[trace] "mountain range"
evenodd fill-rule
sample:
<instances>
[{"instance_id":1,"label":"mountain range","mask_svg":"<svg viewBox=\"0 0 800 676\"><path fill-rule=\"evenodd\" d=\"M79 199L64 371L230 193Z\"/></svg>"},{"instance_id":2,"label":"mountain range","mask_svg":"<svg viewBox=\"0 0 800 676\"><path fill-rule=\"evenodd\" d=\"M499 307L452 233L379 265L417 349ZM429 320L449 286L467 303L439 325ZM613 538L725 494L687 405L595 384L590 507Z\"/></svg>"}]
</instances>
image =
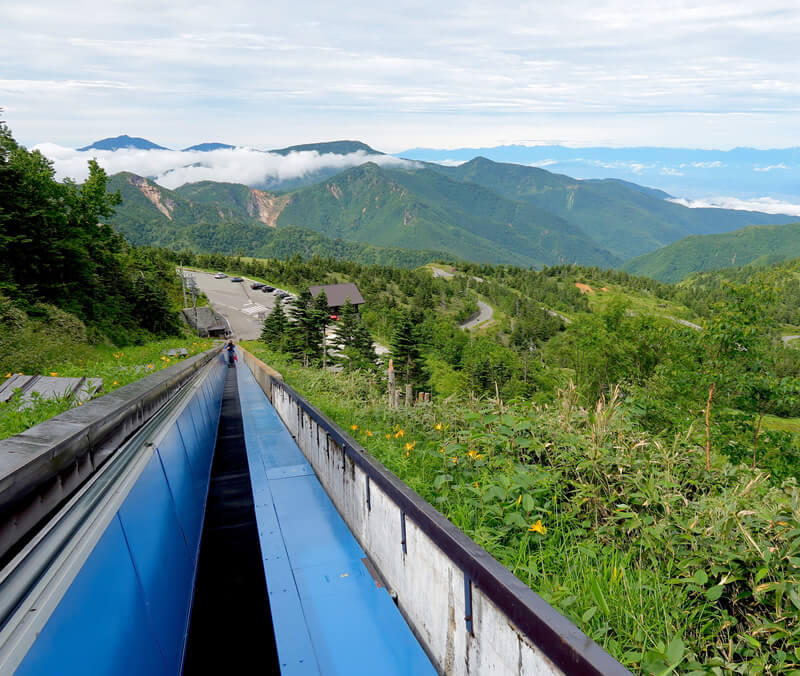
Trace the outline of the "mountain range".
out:
<instances>
[{"instance_id":1,"label":"mountain range","mask_svg":"<svg viewBox=\"0 0 800 676\"><path fill-rule=\"evenodd\" d=\"M535 166L586 179L612 177L660 188L681 198L714 200L716 204L725 204L724 197L735 197L747 200L766 197L800 205L800 148L759 149L742 147L729 150L684 148L646 147L612 148L608 147L571 147L551 145L511 145L453 149L413 148L396 154L402 158L453 165L481 156L496 161Z\"/></svg>"},{"instance_id":2,"label":"mountain range","mask_svg":"<svg viewBox=\"0 0 800 676\"><path fill-rule=\"evenodd\" d=\"M245 185L205 181L183 185L172 192L145 178L125 173L113 177L111 187L120 189L124 199L113 222L132 241L170 246L189 246L197 250L253 253L273 237L272 230L295 226L328 239L471 260L539 266L568 262L610 267L690 235L720 233L753 224L789 223L793 217L722 209L691 209L667 200L667 193L619 180L580 180L535 167L498 163L480 157L456 167L420 163L404 169L381 167L371 161L280 193L256 189ZM344 154L361 151L367 156L377 152L355 141L289 147L275 152L288 153L298 148ZM303 184L320 177L303 177Z\"/></svg>"}]
</instances>

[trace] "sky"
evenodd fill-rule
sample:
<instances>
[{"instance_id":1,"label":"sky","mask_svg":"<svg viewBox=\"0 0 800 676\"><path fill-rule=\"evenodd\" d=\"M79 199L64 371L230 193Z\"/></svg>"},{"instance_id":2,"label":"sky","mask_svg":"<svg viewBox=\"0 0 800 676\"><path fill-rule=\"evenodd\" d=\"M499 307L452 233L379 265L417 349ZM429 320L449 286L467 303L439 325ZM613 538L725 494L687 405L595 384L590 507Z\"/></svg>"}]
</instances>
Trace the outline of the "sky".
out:
<instances>
[{"instance_id":1,"label":"sky","mask_svg":"<svg viewBox=\"0 0 800 676\"><path fill-rule=\"evenodd\" d=\"M518 144L703 147L710 148L800 146L800 4L795 0L708 0L702 3L671 0L573 0L569 2L423 2L418 0L331 2L138 0L134 2L80 0L4 0L0 5L0 43L4 45L0 77L0 108L17 141L28 146L45 143L74 148L123 133L143 137L173 149L211 140L262 149L326 140L357 139L387 153L417 147L455 148Z\"/></svg>"}]
</instances>

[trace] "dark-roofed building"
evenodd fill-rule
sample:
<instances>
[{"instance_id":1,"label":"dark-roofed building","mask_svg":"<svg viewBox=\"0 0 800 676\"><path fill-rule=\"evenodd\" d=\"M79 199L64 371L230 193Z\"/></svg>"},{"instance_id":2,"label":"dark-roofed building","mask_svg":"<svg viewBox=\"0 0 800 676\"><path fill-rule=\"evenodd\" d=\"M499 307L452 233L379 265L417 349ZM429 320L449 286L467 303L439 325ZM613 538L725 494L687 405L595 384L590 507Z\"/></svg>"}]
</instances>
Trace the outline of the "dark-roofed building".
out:
<instances>
[{"instance_id":1,"label":"dark-roofed building","mask_svg":"<svg viewBox=\"0 0 800 676\"><path fill-rule=\"evenodd\" d=\"M348 298L353 306L357 308L365 302L355 283L340 283L342 284L320 285L310 286L309 290L313 298L317 297L321 291L325 292L328 302L328 306L333 314L338 314Z\"/></svg>"}]
</instances>

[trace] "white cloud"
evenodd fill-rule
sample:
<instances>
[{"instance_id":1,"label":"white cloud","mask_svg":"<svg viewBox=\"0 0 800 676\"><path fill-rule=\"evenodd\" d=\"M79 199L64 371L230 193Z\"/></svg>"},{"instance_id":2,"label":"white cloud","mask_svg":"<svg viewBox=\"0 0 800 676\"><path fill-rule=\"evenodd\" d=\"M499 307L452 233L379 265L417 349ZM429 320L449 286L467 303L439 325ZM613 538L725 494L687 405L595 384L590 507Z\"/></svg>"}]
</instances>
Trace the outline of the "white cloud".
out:
<instances>
[{"instance_id":1,"label":"white cloud","mask_svg":"<svg viewBox=\"0 0 800 676\"><path fill-rule=\"evenodd\" d=\"M529 166L542 168L554 165L559 163L559 160L551 159L543 159L538 161L527 164Z\"/></svg>"},{"instance_id":2,"label":"white cloud","mask_svg":"<svg viewBox=\"0 0 800 676\"><path fill-rule=\"evenodd\" d=\"M456 167L466 163L469 160L444 159L440 160L431 160L432 163L438 164L443 166L452 167Z\"/></svg>"},{"instance_id":3,"label":"white cloud","mask_svg":"<svg viewBox=\"0 0 800 676\"><path fill-rule=\"evenodd\" d=\"M761 0L757 2L669 0L575 0L570 3L424 3L419 0L379 3L357 0L347 4L276 1L265 5L243 0L215 3L102 0L4 0L0 5L0 40L5 47L0 99L13 130L22 130L21 142L31 144L45 140L78 145L121 133L151 136L177 148L210 138L273 147L322 138L353 138L352 129L374 146L396 151L440 139L439 146L495 145L500 137L546 134L572 145L683 145L750 146L800 145L800 105L794 43L800 30L800 8L796 0Z\"/></svg>"},{"instance_id":4,"label":"white cloud","mask_svg":"<svg viewBox=\"0 0 800 676\"><path fill-rule=\"evenodd\" d=\"M663 167L660 172L662 175L675 176L682 176L685 174L676 169L667 167Z\"/></svg>"},{"instance_id":5,"label":"white cloud","mask_svg":"<svg viewBox=\"0 0 800 676\"><path fill-rule=\"evenodd\" d=\"M800 216L800 204L783 202L769 197L764 197L749 199L743 199L732 197L716 197L692 200L680 198L670 198L669 201L691 208L721 208L738 210L755 211L773 214L785 214L793 216Z\"/></svg>"},{"instance_id":6,"label":"white cloud","mask_svg":"<svg viewBox=\"0 0 800 676\"><path fill-rule=\"evenodd\" d=\"M782 163L778 163L780 164L771 165L763 167L754 167L753 170L757 172L769 172L774 170L779 169L785 170L789 168L788 166Z\"/></svg>"},{"instance_id":7,"label":"white cloud","mask_svg":"<svg viewBox=\"0 0 800 676\"><path fill-rule=\"evenodd\" d=\"M714 168L719 168L723 166L722 161L709 161L705 162L692 162L691 166L695 168L701 168L705 169Z\"/></svg>"},{"instance_id":8,"label":"white cloud","mask_svg":"<svg viewBox=\"0 0 800 676\"><path fill-rule=\"evenodd\" d=\"M370 162L383 166L400 168L419 166L415 163L388 155L375 155L360 151L344 155L311 151L294 152L284 155L260 151L249 148L222 149L207 152L187 151L122 149L114 151L93 151L82 152L54 144L40 144L34 148L52 160L58 179L69 178L80 182L88 176L87 161L93 157L110 175L124 170L150 177L163 186L172 189L184 184L206 180L254 185L301 178L321 169L345 169Z\"/></svg>"},{"instance_id":9,"label":"white cloud","mask_svg":"<svg viewBox=\"0 0 800 676\"><path fill-rule=\"evenodd\" d=\"M606 162L598 160L586 160L580 159L579 161L606 169L621 169L628 170L636 174L640 174L647 169L652 169L656 167L656 165L651 163L650 164L639 162L632 162L618 161Z\"/></svg>"}]
</instances>

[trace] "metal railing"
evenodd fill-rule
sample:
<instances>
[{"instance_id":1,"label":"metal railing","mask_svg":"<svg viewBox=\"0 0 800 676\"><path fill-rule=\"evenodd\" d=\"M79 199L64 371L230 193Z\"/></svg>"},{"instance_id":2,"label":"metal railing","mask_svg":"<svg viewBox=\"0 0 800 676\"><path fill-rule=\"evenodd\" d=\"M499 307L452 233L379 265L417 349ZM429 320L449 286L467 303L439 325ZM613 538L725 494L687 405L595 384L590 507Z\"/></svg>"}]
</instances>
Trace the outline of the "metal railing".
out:
<instances>
[{"instance_id":1,"label":"metal railing","mask_svg":"<svg viewBox=\"0 0 800 676\"><path fill-rule=\"evenodd\" d=\"M12 437L0 441L0 563L7 561L42 520L60 505L110 457L118 447L154 415L201 369L221 351L220 345L85 404L79 408L71 409Z\"/></svg>"},{"instance_id":2,"label":"metal railing","mask_svg":"<svg viewBox=\"0 0 800 676\"><path fill-rule=\"evenodd\" d=\"M444 673L478 673L470 670L470 646L494 607L518 635L507 637L512 645L516 637L532 647L524 661L521 643L518 673L551 673L622 676L630 672L410 488L375 459L355 440L286 383L270 374L261 385L313 466L330 496L371 558L374 531L369 523L378 495L385 496L397 509L380 512L381 518L393 520L399 511L398 553L402 559L401 567L388 558L372 559L391 587L406 586L406 594L414 594L411 578L424 582L417 573L409 572L406 558L412 525L424 534L450 563L463 574L463 599L451 604L463 611L463 636L447 638L444 646L435 631L420 628L438 620L413 616L433 601L422 599L417 610L400 594L398 605L439 670ZM462 646L467 668L459 667L452 656ZM340 478L325 480L334 464ZM475 645L472 649L479 653L482 647Z\"/></svg>"}]
</instances>

